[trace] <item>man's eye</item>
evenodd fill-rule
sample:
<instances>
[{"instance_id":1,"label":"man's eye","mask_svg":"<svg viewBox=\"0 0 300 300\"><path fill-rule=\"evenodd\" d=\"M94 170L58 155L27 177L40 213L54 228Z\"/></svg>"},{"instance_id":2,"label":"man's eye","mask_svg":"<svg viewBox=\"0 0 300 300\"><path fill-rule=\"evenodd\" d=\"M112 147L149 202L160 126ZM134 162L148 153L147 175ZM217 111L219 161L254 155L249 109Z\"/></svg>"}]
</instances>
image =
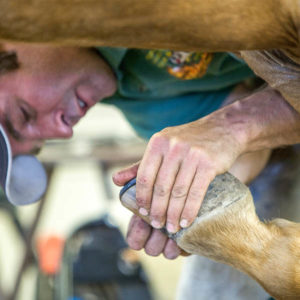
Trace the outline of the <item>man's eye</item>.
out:
<instances>
[{"instance_id":1,"label":"man's eye","mask_svg":"<svg viewBox=\"0 0 300 300\"><path fill-rule=\"evenodd\" d=\"M88 105L87 104L80 96L77 90L76 89L75 94L79 107L83 109L87 108Z\"/></svg>"},{"instance_id":2,"label":"man's eye","mask_svg":"<svg viewBox=\"0 0 300 300\"><path fill-rule=\"evenodd\" d=\"M83 100L79 99L78 98L78 103L81 108L86 108L87 106L87 105Z\"/></svg>"}]
</instances>

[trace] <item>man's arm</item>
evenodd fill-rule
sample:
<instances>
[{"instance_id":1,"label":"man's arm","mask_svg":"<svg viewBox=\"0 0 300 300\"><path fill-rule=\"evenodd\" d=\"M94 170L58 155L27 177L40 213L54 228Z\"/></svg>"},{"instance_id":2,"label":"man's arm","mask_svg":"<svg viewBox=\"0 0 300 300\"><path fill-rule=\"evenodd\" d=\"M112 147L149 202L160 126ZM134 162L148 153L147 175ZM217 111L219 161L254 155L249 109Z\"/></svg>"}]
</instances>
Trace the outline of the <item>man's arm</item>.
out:
<instances>
[{"instance_id":1,"label":"man's arm","mask_svg":"<svg viewBox=\"0 0 300 300\"><path fill-rule=\"evenodd\" d=\"M208 1L198 0L185 1L179 0L166 1L138 0L29 0L0 0L0 41L43 42L79 46L93 46L97 45L142 48L158 48L187 50L224 51L279 48L297 48L299 44L298 30L299 26L299 0L293 0L212 0Z\"/></svg>"},{"instance_id":2,"label":"man's arm","mask_svg":"<svg viewBox=\"0 0 300 300\"><path fill-rule=\"evenodd\" d=\"M269 149L300 142L300 115L282 97L279 93L268 88L223 108L197 121L180 126L166 128L151 138L143 158L139 166L119 172L114 177L115 183L122 185L137 174L136 195L141 214L149 214L152 220L152 227L159 228L166 224L170 231L177 231L181 227L188 227L194 219L200 207L203 197L210 182L217 175L229 170L238 157L243 154L264 149Z\"/></svg>"}]
</instances>

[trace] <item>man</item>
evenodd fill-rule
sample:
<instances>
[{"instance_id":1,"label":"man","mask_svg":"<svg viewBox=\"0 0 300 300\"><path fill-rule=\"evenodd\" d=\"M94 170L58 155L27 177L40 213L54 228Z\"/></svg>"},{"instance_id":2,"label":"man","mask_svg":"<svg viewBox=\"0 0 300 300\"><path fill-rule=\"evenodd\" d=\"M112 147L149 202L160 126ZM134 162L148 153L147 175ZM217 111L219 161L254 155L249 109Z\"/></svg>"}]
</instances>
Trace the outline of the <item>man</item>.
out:
<instances>
[{"instance_id":1,"label":"man","mask_svg":"<svg viewBox=\"0 0 300 300\"><path fill-rule=\"evenodd\" d=\"M149 125L159 123L155 118L164 114L169 116L169 120L163 126L175 126L164 130L152 138L138 170L159 174L158 179L162 180L161 187L176 184L188 186L192 184L197 187L189 199L178 187L178 194L168 203L168 194L160 192L152 198L156 209L143 206L153 217L153 227L161 227L166 221L170 231L177 231L180 226L185 227L192 221L201 204L201 199L211 179L216 175L229 169L239 157L246 153L298 142L299 115L277 92L267 89L214 112L230 94L236 84L245 79L253 76L247 67L229 54L219 54L207 59L208 54L202 53L191 65L189 60L178 58L179 53L127 50L98 49L105 60L94 50L75 48L55 48L10 44L4 44L4 51L17 51L20 67L0 76L0 119L9 137L14 154L19 154L39 147L46 138L66 138L72 136L72 128L98 100L105 98L109 102L117 104L134 123L141 134L148 136L160 129L155 126L149 129ZM144 227L143 234L132 239L132 233L129 237L129 242L133 248L139 248L147 242L146 248L150 249L156 244L152 256L164 251L166 257L173 258L179 254L178 248L155 230L150 238L150 227ZM138 165L115 175L114 181L120 185L137 175ZM191 66L197 67L196 77L188 80L180 79L173 75L187 74L190 76L195 73L178 72L189 70ZM184 98L192 109L186 113L185 125L179 125L182 120L180 115L185 106ZM154 114L142 119L137 116L151 112L151 107L155 109ZM182 209L186 215L187 224L182 223L180 217ZM166 93L162 99L155 92L163 81L160 93ZM114 73L118 76L118 92L116 93L116 80ZM170 87L171 98L167 96L168 83ZM149 162L149 154L153 154L154 160ZM172 167L173 163L177 164L179 171ZM159 83L153 90L154 82ZM165 177L171 181L164 183ZM175 89L179 95L173 95ZM167 220L164 217L168 209ZM163 58L168 58L166 65ZM199 69L199 64L206 68ZM255 173L262 169L262 164ZM187 54L180 55L187 58ZM168 108L172 108L171 115Z\"/></svg>"}]
</instances>

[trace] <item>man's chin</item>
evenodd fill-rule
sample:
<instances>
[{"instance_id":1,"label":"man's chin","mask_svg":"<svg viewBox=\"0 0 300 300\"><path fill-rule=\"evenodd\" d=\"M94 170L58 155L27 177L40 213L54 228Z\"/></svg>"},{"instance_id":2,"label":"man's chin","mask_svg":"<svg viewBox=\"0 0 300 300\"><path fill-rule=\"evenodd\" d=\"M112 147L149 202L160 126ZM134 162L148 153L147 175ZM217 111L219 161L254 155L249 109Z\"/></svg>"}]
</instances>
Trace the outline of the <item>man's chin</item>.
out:
<instances>
[{"instance_id":1,"label":"man's chin","mask_svg":"<svg viewBox=\"0 0 300 300\"><path fill-rule=\"evenodd\" d=\"M44 142L28 141L16 141L12 139L10 139L10 141L12 153L13 156L28 154L32 155L36 155L40 152Z\"/></svg>"}]
</instances>

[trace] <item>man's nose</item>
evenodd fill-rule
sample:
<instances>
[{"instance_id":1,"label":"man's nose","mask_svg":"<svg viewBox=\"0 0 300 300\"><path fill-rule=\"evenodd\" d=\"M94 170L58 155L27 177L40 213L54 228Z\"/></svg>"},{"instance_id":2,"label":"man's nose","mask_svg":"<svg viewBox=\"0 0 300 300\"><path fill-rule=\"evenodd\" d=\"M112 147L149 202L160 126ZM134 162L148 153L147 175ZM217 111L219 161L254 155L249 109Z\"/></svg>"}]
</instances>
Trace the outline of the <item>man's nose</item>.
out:
<instances>
[{"instance_id":1,"label":"man's nose","mask_svg":"<svg viewBox=\"0 0 300 300\"><path fill-rule=\"evenodd\" d=\"M60 139L71 138L73 134L73 130L71 126L56 126L56 124L53 124L48 127L48 128L43 130L41 134L41 138L44 139Z\"/></svg>"},{"instance_id":2,"label":"man's nose","mask_svg":"<svg viewBox=\"0 0 300 300\"><path fill-rule=\"evenodd\" d=\"M32 139L43 139L41 140L49 139L70 138L73 134L73 130L72 128L73 124L67 121L64 116L63 112L60 111L55 113L56 114L48 117L41 118L41 119L36 121L35 125L33 126L32 131L30 135Z\"/></svg>"},{"instance_id":3,"label":"man's nose","mask_svg":"<svg viewBox=\"0 0 300 300\"><path fill-rule=\"evenodd\" d=\"M71 138L73 134L73 129L74 123L70 122L67 118L63 111L57 111L55 114L54 120L53 127L52 131L55 136L49 138Z\"/></svg>"}]
</instances>

